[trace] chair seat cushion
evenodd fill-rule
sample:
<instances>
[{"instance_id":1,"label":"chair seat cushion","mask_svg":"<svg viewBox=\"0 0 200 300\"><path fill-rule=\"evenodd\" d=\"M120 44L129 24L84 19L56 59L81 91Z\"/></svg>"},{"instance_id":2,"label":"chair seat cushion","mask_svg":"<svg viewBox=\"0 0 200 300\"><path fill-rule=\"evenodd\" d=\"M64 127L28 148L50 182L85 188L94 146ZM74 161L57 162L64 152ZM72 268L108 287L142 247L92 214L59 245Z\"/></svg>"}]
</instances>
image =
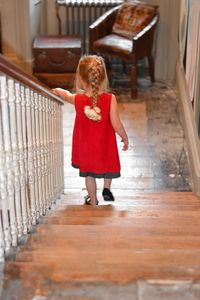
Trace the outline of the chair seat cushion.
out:
<instances>
[{"instance_id":1,"label":"chair seat cushion","mask_svg":"<svg viewBox=\"0 0 200 300\"><path fill-rule=\"evenodd\" d=\"M128 38L132 38L135 36L150 23L153 18L157 13L157 6L151 5L136 1L125 1L120 8L116 16L116 17L112 30L112 32Z\"/></svg>"},{"instance_id":2,"label":"chair seat cushion","mask_svg":"<svg viewBox=\"0 0 200 300\"><path fill-rule=\"evenodd\" d=\"M95 41L93 45L93 49L98 52L106 53L110 54L115 55L119 54L119 56L130 56L132 55L132 51L133 41L129 39L113 34L111 34Z\"/></svg>"}]
</instances>

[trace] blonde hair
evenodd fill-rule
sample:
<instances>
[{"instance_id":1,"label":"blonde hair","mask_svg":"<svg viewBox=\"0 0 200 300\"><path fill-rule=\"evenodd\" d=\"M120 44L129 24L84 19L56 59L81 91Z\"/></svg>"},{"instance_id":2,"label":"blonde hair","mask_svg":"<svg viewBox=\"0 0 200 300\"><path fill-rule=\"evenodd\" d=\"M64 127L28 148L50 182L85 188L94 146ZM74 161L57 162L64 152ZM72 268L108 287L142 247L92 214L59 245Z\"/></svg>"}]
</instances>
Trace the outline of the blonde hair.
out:
<instances>
[{"instance_id":1,"label":"blonde hair","mask_svg":"<svg viewBox=\"0 0 200 300\"><path fill-rule=\"evenodd\" d=\"M102 57L94 55L88 55L82 57L79 62L76 73L76 91L78 91L81 89L90 88L90 86L92 90L93 102L93 107L97 106L98 93L105 91L108 89L108 81L106 69L104 61Z\"/></svg>"}]
</instances>

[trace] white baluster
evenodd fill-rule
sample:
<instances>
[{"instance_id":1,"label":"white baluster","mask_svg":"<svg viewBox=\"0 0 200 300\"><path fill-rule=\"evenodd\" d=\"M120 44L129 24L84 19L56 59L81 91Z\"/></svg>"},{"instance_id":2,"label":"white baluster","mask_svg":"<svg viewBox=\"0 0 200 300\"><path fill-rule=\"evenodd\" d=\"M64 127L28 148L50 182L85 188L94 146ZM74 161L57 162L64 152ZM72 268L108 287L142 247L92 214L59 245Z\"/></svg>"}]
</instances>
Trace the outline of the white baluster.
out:
<instances>
[{"instance_id":1,"label":"white baluster","mask_svg":"<svg viewBox=\"0 0 200 300\"><path fill-rule=\"evenodd\" d=\"M59 123L58 108L59 105L56 101L56 149L57 165L57 183L56 194L56 198L58 197L59 193Z\"/></svg>"},{"instance_id":2,"label":"white baluster","mask_svg":"<svg viewBox=\"0 0 200 300\"><path fill-rule=\"evenodd\" d=\"M4 141L5 159L5 168L6 174L4 177L2 185L6 185L1 187L4 189L6 186L8 195L7 200L7 207L9 215L12 241L12 245L15 246L17 245L17 228L15 211L14 194L14 178L13 163L12 154L11 143L10 128L13 124L9 122L10 120L9 112L8 107L8 94L5 88L4 93L4 97L3 95L1 99L2 117L3 137Z\"/></svg>"},{"instance_id":3,"label":"white baluster","mask_svg":"<svg viewBox=\"0 0 200 300\"><path fill-rule=\"evenodd\" d=\"M44 167L45 185L45 192L46 198L45 196L46 204L46 209L50 208L49 207L49 196L48 179L48 163L47 146L47 107L46 103L47 101L45 96L43 99L44 118L43 116L43 127L44 149Z\"/></svg>"},{"instance_id":4,"label":"white baluster","mask_svg":"<svg viewBox=\"0 0 200 300\"><path fill-rule=\"evenodd\" d=\"M10 126L11 141L12 153L13 170L14 178L14 189L15 209L16 213L17 227L18 237L22 237L22 218L21 205L20 184L20 179L19 158L19 153L17 135L16 113L15 96L14 82L13 79L9 79L8 82L8 102L9 106Z\"/></svg>"},{"instance_id":5,"label":"white baluster","mask_svg":"<svg viewBox=\"0 0 200 300\"><path fill-rule=\"evenodd\" d=\"M61 186L61 167L60 169L61 165L61 135L60 118L60 108L58 102L57 105L57 129L58 135L57 139L58 149L58 186L57 193L59 198Z\"/></svg>"},{"instance_id":6,"label":"white baluster","mask_svg":"<svg viewBox=\"0 0 200 300\"><path fill-rule=\"evenodd\" d=\"M56 104L54 101L53 106L53 144L52 142L53 148L53 177L54 181L53 179L54 193L54 201L56 201L56 194L57 180L56 175L57 177L56 171L57 171L56 167L57 169L56 162Z\"/></svg>"},{"instance_id":7,"label":"white baluster","mask_svg":"<svg viewBox=\"0 0 200 300\"><path fill-rule=\"evenodd\" d=\"M2 240L1 244L5 249L6 252L10 249L11 243L10 227L8 215L8 211L9 207L7 201L8 197L6 185L7 185L6 171L5 164L5 153L3 137L3 133L2 128L3 130L2 119L2 115L0 112L0 207L2 211L2 229L3 233L2 234L2 238L4 238L4 240ZM1 102L6 100L7 96L6 77L4 76L0 76L0 98Z\"/></svg>"},{"instance_id":8,"label":"white baluster","mask_svg":"<svg viewBox=\"0 0 200 300\"><path fill-rule=\"evenodd\" d=\"M62 192L62 167L61 169L62 161L62 129L61 125L62 123L61 116L61 112L59 104L58 105L57 109L58 127L58 161L59 159L58 163L59 167L58 168L58 194L59 196Z\"/></svg>"},{"instance_id":9,"label":"white baluster","mask_svg":"<svg viewBox=\"0 0 200 300\"><path fill-rule=\"evenodd\" d=\"M38 219L40 215L39 208L39 204L38 189L37 170L37 158L36 139L36 134L35 115L35 93L31 90L30 94L31 98L31 119L32 137L32 144L33 162L33 178L34 190L35 206L36 212L35 210L36 215L36 219Z\"/></svg>"},{"instance_id":10,"label":"white baluster","mask_svg":"<svg viewBox=\"0 0 200 300\"><path fill-rule=\"evenodd\" d=\"M27 123L26 116L27 118L26 111L26 103L25 88L22 84L20 87L21 106L21 110L22 130L22 151L23 162L22 173L23 179L22 179L25 184L24 190L27 214L27 227L28 231L30 231L32 224L31 210L30 206L28 184L28 145L27 132L27 128L26 121Z\"/></svg>"},{"instance_id":11,"label":"white baluster","mask_svg":"<svg viewBox=\"0 0 200 300\"><path fill-rule=\"evenodd\" d=\"M48 172L49 189L49 194L50 204L51 206L53 202L53 198L52 181L52 168L51 153L52 145L51 128L51 117L52 119L51 110L51 100L49 97L48 99L47 107L48 111L48 166L49 174Z\"/></svg>"},{"instance_id":12,"label":"white baluster","mask_svg":"<svg viewBox=\"0 0 200 300\"><path fill-rule=\"evenodd\" d=\"M39 136L38 161L38 176L39 184L40 202L40 206L42 211L41 214L45 214L46 211L45 206L45 198L43 184L43 121L42 102L42 97L40 94L38 100L38 104L39 116L38 114L39 120Z\"/></svg>"},{"instance_id":13,"label":"white baluster","mask_svg":"<svg viewBox=\"0 0 200 300\"><path fill-rule=\"evenodd\" d=\"M61 115L61 111L60 106L57 102L57 114L58 132L58 197L62 192L62 160L62 130L61 123L62 125Z\"/></svg>"},{"instance_id":14,"label":"white baluster","mask_svg":"<svg viewBox=\"0 0 200 300\"><path fill-rule=\"evenodd\" d=\"M52 149L53 151L52 142L52 132L54 124L53 125L52 114L53 102L50 98L49 100L49 159L50 179L49 177L50 183L50 192L51 204L55 203L54 202L53 187L53 162Z\"/></svg>"},{"instance_id":15,"label":"white baluster","mask_svg":"<svg viewBox=\"0 0 200 300\"><path fill-rule=\"evenodd\" d=\"M63 122L62 107L63 106L59 105L59 116L60 124L59 122L60 134L60 143L59 141L60 148L59 153L60 151L60 190L60 194L63 194L64 188L64 167L63 169L64 163L64 153L63 148L64 150L63 135Z\"/></svg>"},{"instance_id":16,"label":"white baluster","mask_svg":"<svg viewBox=\"0 0 200 300\"><path fill-rule=\"evenodd\" d=\"M40 112L39 111L39 101L41 101L41 97L38 93L34 93L35 111L35 143L36 147L35 150L36 168L36 185L38 201L39 209L39 215L43 215L42 194L41 175L41 167L40 148L40 142L39 117Z\"/></svg>"},{"instance_id":17,"label":"white baluster","mask_svg":"<svg viewBox=\"0 0 200 300\"><path fill-rule=\"evenodd\" d=\"M49 162L49 114L48 103L48 99L49 98L45 97L45 130L46 128L45 133L46 137L45 138L45 154L46 160L45 158L46 164L46 169L45 167L46 173L45 172L46 177L46 186L47 204L49 209L51 206L50 188L49 173L50 175Z\"/></svg>"},{"instance_id":18,"label":"white baluster","mask_svg":"<svg viewBox=\"0 0 200 300\"><path fill-rule=\"evenodd\" d=\"M55 127L54 120L54 101L52 101L51 106L51 156L52 172L52 178L53 194L53 202L55 202L54 194L55 178L55 172L54 155L54 125Z\"/></svg>"},{"instance_id":19,"label":"white baluster","mask_svg":"<svg viewBox=\"0 0 200 300\"><path fill-rule=\"evenodd\" d=\"M19 173L20 189L21 199L22 219L22 226L23 234L26 234L28 230L28 219L26 197L26 177L24 159L23 137L22 114L22 103L20 95L20 84L16 82L15 84L15 88L16 108L16 124L17 128L18 146L18 158L20 174ZM22 93L23 97L24 93Z\"/></svg>"},{"instance_id":20,"label":"white baluster","mask_svg":"<svg viewBox=\"0 0 200 300\"><path fill-rule=\"evenodd\" d=\"M46 172L45 168L46 164L45 149L45 140L46 136L45 131L46 131L44 127L45 127L45 99L44 95L41 99L41 120L40 135L41 133L41 157L42 175L42 182L43 196L43 200L44 214L45 214L48 207L47 201L46 184Z\"/></svg>"},{"instance_id":21,"label":"white baluster","mask_svg":"<svg viewBox=\"0 0 200 300\"><path fill-rule=\"evenodd\" d=\"M27 146L28 154L28 193L29 203L30 201L31 212L32 224L36 224L36 211L35 198L34 179L34 172L33 149L32 130L32 123L31 118L32 120L31 107L31 99L30 90L29 88L25 88L26 106L26 114L27 138L27 142L28 148Z\"/></svg>"}]
</instances>

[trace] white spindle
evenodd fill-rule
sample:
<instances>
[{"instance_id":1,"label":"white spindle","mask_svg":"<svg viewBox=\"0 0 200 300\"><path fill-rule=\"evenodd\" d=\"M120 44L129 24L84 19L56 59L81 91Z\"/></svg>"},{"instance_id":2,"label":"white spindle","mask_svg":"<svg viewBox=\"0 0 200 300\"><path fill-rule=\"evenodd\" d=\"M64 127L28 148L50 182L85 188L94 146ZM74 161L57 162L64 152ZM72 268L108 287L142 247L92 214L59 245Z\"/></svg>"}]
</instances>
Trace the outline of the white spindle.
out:
<instances>
[{"instance_id":1,"label":"white spindle","mask_svg":"<svg viewBox=\"0 0 200 300\"><path fill-rule=\"evenodd\" d=\"M39 121L40 112L39 109L39 101L41 101L41 96L37 94L39 93L34 93L35 111L35 136L36 140L35 142L36 148L35 148L36 170L36 185L38 201L39 209L39 215L42 215L43 213L42 194L41 175L41 167L40 148L40 140Z\"/></svg>"},{"instance_id":2,"label":"white spindle","mask_svg":"<svg viewBox=\"0 0 200 300\"><path fill-rule=\"evenodd\" d=\"M62 187L63 170L62 165L62 150L63 146L62 135L62 118L61 109L59 105L57 106L58 114L58 150L59 160L59 164L58 171L59 175L58 192L58 196L60 195Z\"/></svg>"},{"instance_id":3,"label":"white spindle","mask_svg":"<svg viewBox=\"0 0 200 300\"><path fill-rule=\"evenodd\" d=\"M7 89L9 89L9 90L6 94L5 93L6 97L2 97L1 102L2 114L3 136L4 141L5 157L5 163L7 187L8 198L7 199L8 211L10 220L10 224L12 241L12 245L15 246L17 245L17 227L15 211L14 194L14 178L13 161L11 144L11 140L10 127L14 126L11 119L10 118L8 104L8 93L10 96L12 87L7 85Z\"/></svg>"},{"instance_id":4,"label":"white spindle","mask_svg":"<svg viewBox=\"0 0 200 300\"><path fill-rule=\"evenodd\" d=\"M16 125L18 141L18 152L19 172L20 192L21 205L22 215L22 228L23 234L26 234L28 230L28 216L27 212L26 193L26 176L25 171L23 141L23 136L22 115L22 107L20 93L20 84L16 82L15 85L15 89L16 109Z\"/></svg>"},{"instance_id":5,"label":"white spindle","mask_svg":"<svg viewBox=\"0 0 200 300\"><path fill-rule=\"evenodd\" d=\"M4 246L6 252L10 249L11 242L10 227L8 215L9 206L8 204L7 183L5 157L5 153L3 135L2 113L2 108L1 110L0 117L0 207L2 211L1 217L2 219L2 239L4 236L4 241L1 242L1 245ZM6 77L1 75L0 78L0 95L1 103L7 100Z\"/></svg>"},{"instance_id":6,"label":"white spindle","mask_svg":"<svg viewBox=\"0 0 200 300\"><path fill-rule=\"evenodd\" d=\"M53 110L53 125L54 123L53 132L53 146L54 162L54 198L56 201L57 185L57 161L56 144L56 132L57 128L56 123L56 104L54 101Z\"/></svg>"},{"instance_id":7,"label":"white spindle","mask_svg":"<svg viewBox=\"0 0 200 300\"><path fill-rule=\"evenodd\" d=\"M34 178L34 168L33 153L33 149L32 130L32 120L31 101L30 88L25 88L26 106L26 118L27 136L27 140L28 160L28 198L30 203L31 211L32 224L36 224L36 212L35 197Z\"/></svg>"},{"instance_id":8,"label":"white spindle","mask_svg":"<svg viewBox=\"0 0 200 300\"><path fill-rule=\"evenodd\" d=\"M20 87L21 105L22 125L22 142L23 140L22 146L24 167L24 171L23 175L25 184L25 195L27 214L27 227L28 231L30 231L32 223L31 211L30 202L29 192L28 185L28 149L27 130L27 126L26 124L27 120L26 107L26 103L25 88L22 84Z\"/></svg>"},{"instance_id":9,"label":"white spindle","mask_svg":"<svg viewBox=\"0 0 200 300\"><path fill-rule=\"evenodd\" d=\"M35 207L35 211L36 219L40 218L39 217L39 204L38 189L37 170L37 158L36 139L36 134L35 115L35 96L33 90L30 91L31 109L31 120L32 138L32 145L33 163L33 181L34 189Z\"/></svg>"},{"instance_id":10,"label":"white spindle","mask_svg":"<svg viewBox=\"0 0 200 300\"><path fill-rule=\"evenodd\" d=\"M48 208L47 197L47 191L46 174L46 130L45 126L46 124L45 107L45 97L43 96L41 100L42 110L42 114L41 123L42 127L41 131L42 141L41 155L42 159L42 180L43 194L44 208L45 214Z\"/></svg>"},{"instance_id":11,"label":"white spindle","mask_svg":"<svg viewBox=\"0 0 200 300\"><path fill-rule=\"evenodd\" d=\"M46 184L46 188L47 203L49 209L51 206L50 188L49 175L50 171L49 166L49 118L48 103L48 99L49 98L45 97L44 105L45 111L45 160L46 164L45 168Z\"/></svg>"},{"instance_id":12,"label":"white spindle","mask_svg":"<svg viewBox=\"0 0 200 300\"><path fill-rule=\"evenodd\" d=\"M53 151L52 144L52 130L53 126L52 119L52 115L53 101L49 99L49 163L50 175L49 179L50 185L50 192L51 204L55 203L54 202L54 197L53 180L53 164L52 149Z\"/></svg>"},{"instance_id":13,"label":"white spindle","mask_svg":"<svg viewBox=\"0 0 200 300\"><path fill-rule=\"evenodd\" d=\"M55 102L53 102L52 109L52 121L53 125L52 132L52 165L53 171L52 169L53 175L53 186L54 194L53 192L54 202L56 199L55 195L56 185L56 149L55 132L56 128L55 123Z\"/></svg>"},{"instance_id":14,"label":"white spindle","mask_svg":"<svg viewBox=\"0 0 200 300\"><path fill-rule=\"evenodd\" d=\"M57 116L58 120L57 123L58 121L58 196L60 193L61 187L62 173L61 168L60 170L62 158L61 151L62 144L61 135L61 117L60 108L58 104L57 108L57 112L58 112Z\"/></svg>"},{"instance_id":15,"label":"white spindle","mask_svg":"<svg viewBox=\"0 0 200 300\"><path fill-rule=\"evenodd\" d=\"M39 97L38 107L39 105L39 127L40 145L39 150L40 160L39 158L40 164L39 176L40 180L39 179L40 183L39 188L41 191L41 196L40 194L41 200L43 216L46 213L45 200L44 180L44 172L43 174L44 164L43 147L43 104L42 106L43 98L41 94Z\"/></svg>"},{"instance_id":16,"label":"white spindle","mask_svg":"<svg viewBox=\"0 0 200 300\"><path fill-rule=\"evenodd\" d=\"M20 184L20 179L19 158L19 153L17 135L16 113L15 95L14 80L10 79L8 79L8 102L9 106L10 122L11 122L10 127L11 140L12 156L12 163L14 179L14 195L15 207L16 215L17 227L18 237L22 237L22 218L21 205Z\"/></svg>"},{"instance_id":17,"label":"white spindle","mask_svg":"<svg viewBox=\"0 0 200 300\"><path fill-rule=\"evenodd\" d=\"M60 184L60 194L62 194L64 189L64 167L63 169L64 163L64 154L63 147L64 149L63 134L63 119L62 108L63 107L59 106L59 113L60 125L59 123L60 129L60 170L61 174L60 181L61 179Z\"/></svg>"}]
</instances>

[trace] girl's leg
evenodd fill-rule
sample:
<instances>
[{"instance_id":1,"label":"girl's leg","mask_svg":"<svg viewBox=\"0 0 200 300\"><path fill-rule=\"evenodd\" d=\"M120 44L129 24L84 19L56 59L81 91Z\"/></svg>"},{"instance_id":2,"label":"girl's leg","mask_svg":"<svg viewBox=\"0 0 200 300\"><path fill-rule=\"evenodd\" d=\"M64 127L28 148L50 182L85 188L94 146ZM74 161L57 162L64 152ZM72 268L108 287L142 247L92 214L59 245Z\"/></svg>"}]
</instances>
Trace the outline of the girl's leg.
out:
<instances>
[{"instance_id":1,"label":"girl's leg","mask_svg":"<svg viewBox=\"0 0 200 300\"><path fill-rule=\"evenodd\" d=\"M113 180L109 178L105 178L104 181L104 186L102 194L105 201L114 201L115 199L111 191L110 190L112 181Z\"/></svg>"},{"instance_id":2,"label":"girl's leg","mask_svg":"<svg viewBox=\"0 0 200 300\"><path fill-rule=\"evenodd\" d=\"M110 189L111 187L112 179L108 178L104 178L104 188Z\"/></svg>"},{"instance_id":3,"label":"girl's leg","mask_svg":"<svg viewBox=\"0 0 200 300\"><path fill-rule=\"evenodd\" d=\"M97 203L97 190L96 179L92 177L88 176L85 179L85 183L88 194L90 198L91 204L94 205Z\"/></svg>"}]
</instances>

